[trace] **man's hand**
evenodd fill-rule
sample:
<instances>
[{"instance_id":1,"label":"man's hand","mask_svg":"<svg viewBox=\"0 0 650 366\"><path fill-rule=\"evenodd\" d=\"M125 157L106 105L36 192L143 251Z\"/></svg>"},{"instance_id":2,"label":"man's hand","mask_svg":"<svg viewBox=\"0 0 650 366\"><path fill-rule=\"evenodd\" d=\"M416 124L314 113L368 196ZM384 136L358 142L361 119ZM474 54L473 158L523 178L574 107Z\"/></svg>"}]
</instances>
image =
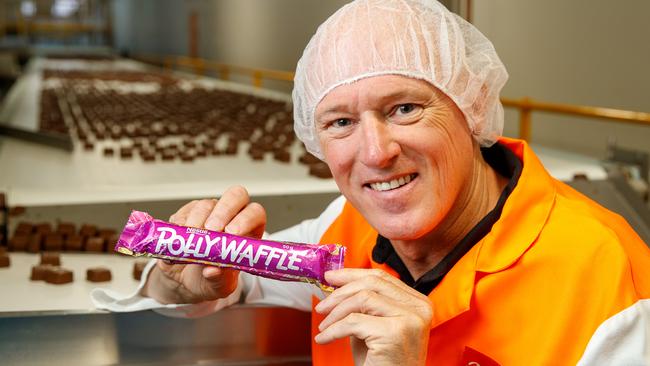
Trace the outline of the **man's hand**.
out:
<instances>
[{"instance_id":1,"label":"man's hand","mask_svg":"<svg viewBox=\"0 0 650 366\"><path fill-rule=\"evenodd\" d=\"M325 277L330 284L340 287L317 305L315 309L318 313L328 314L319 326L320 333L314 338L318 344L325 344L340 338L350 337L351 343L356 365L424 365L426 361L429 334L433 313L431 304L425 296L383 271L374 269L343 269L326 272Z\"/></svg>"},{"instance_id":2,"label":"man's hand","mask_svg":"<svg viewBox=\"0 0 650 366\"><path fill-rule=\"evenodd\" d=\"M159 259L157 265L153 269L142 291L142 295L151 297L162 303L196 303L226 297L234 291L237 285L238 271L230 269L194 264L169 264ZM264 208L257 203L252 203L246 189L240 186L234 186L227 189L219 200L211 199L193 201L185 205L169 218L174 224L224 232L232 234L260 238L263 234L266 222L266 214Z\"/></svg>"}]
</instances>

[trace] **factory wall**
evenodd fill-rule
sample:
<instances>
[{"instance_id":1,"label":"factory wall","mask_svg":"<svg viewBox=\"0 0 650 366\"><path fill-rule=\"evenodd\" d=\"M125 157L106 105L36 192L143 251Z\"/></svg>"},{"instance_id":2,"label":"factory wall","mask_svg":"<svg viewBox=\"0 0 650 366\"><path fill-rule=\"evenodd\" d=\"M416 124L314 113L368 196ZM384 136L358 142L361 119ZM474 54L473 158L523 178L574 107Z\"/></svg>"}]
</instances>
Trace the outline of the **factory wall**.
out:
<instances>
[{"instance_id":1,"label":"factory wall","mask_svg":"<svg viewBox=\"0 0 650 366\"><path fill-rule=\"evenodd\" d=\"M555 0L474 0L473 22L494 44L510 74L510 79L503 91L502 96L517 98L526 96L543 101L626 109L636 111L650 112L650 22L646 21L650 10L650 1L613 2L606 0L575 1ZM535 142L603 157L609 139L613 139L620 146L650 151L650 127L624 125L587 121L582 118L533 113L533 138ZM506 114L506 133L512 135L518 134L518 113L511 111Z\"/></svg>"}]
</instances>

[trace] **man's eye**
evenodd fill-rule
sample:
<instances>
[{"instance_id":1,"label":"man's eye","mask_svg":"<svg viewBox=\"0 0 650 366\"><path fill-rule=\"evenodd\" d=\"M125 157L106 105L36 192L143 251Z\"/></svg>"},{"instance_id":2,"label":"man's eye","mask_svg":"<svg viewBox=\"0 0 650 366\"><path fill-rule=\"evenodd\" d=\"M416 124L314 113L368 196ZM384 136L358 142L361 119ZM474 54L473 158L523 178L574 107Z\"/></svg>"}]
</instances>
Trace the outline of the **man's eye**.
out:
<instances>
[{"instance_id":1,"label":"man's eye","mask_svg":"<svg viewBox=\"0 0 650 366\"><path fill-rule=\"evenodd\" d=\"M398 106L398 112L402 114L407 114L413 112L415 109L415 105L413 104L403 104Z\"/></svg>"},{"instance_id":2,"label":"man's eye","mask_svg":"<svg viewBox=\"0 0 650 366\"><path fill-rule=\"evenodd\" d=\"M341 119L334 120L332 123L332 126L337 127L343 127L347 126L351 124L351 122L350 120L345 118L341 118Z\"/></svg>"}]
</instances>

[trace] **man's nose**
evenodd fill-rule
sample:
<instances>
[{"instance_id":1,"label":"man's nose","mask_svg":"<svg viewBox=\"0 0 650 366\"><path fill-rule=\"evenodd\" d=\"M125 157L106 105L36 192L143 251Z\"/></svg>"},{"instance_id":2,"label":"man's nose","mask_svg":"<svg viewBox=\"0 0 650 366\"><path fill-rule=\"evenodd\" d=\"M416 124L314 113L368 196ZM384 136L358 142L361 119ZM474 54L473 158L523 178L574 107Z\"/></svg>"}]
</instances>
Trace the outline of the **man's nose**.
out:
<instances>
[{"instance_id":1,"label":"man's nose","mask_svg":"<svg viewBox=\"0 0 650 366\"><path fill-rule=\"evenodd\" d=\"M399 154L401 149L398 143L395 139L389 123L379 116L372 115L365 118L361 122L361 135L360 148L361 162L366 166L378 168L384 168L391 164Z\"/></svg>"}]
</instances>

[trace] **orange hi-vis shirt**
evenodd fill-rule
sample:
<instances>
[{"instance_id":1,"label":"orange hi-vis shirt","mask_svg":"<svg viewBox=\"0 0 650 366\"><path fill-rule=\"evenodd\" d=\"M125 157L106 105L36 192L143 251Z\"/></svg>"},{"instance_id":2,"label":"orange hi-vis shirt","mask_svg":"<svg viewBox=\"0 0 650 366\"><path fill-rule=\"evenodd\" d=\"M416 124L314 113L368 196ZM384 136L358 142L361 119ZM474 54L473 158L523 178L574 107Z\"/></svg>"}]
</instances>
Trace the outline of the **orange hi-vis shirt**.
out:
<instances>
[{"instance_id":1,"label":"orange hi-vis shirt","mask_svg":"<svg viewBox=\"0 0 650 366\"><path fill-rule=\"evenodd\" d=\"M563 183L551 177L524 141L502 138L499 142L515 153L523 164L523 170L516 186L507 199L501 215L488 234L463 256L429 295L434 315L431 325L427 364L444 365L472 364L472 357L476 354L501 365L574 365L594 357L602 361L608 347L624 347L626 342L649 342L628 334L635 324L624 319L634 319L640 303L648 310L650 294L650 250L622 217L607 210ZM344 243L348 249L344 266L355 268L378 268L397 276L390 267L372 261L372 251L378 234L348 202L343 210L321 237L321 243ZM312 342L313 365L353 365L352 354L347 338L323 346ZM312 310L312 339L318 332L318 324L325 318ZM319 301L313 297L313 306Z\"/></svg>"}]
</instances>

